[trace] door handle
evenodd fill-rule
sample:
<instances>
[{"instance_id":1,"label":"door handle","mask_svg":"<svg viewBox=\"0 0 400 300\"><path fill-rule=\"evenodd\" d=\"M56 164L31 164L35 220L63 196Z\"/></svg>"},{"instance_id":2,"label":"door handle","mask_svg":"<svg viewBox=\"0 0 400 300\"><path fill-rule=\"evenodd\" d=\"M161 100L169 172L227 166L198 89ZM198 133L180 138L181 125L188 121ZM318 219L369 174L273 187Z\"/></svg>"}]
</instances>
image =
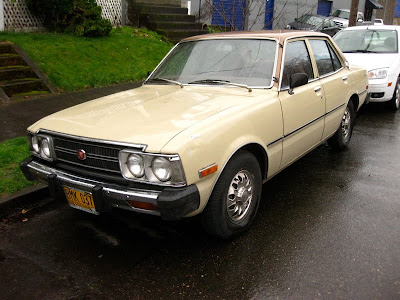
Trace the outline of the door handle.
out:
<instances>
[{"instance_id":1,"label":"door handle","mask_svg":"<svg viewBox=\"0 0 400 300\"><path fill-rule=\"evenodd\" d=\"M314 91L317 92L321 91L321 87L319 86L320 87L316 87L315 86Z\"/></svg>"},{"instance_id":2,"label":"door handle","mask_svg":"<svg viewBox=\"0 0 400 300\"><path fill-rule=\"evenodd\" d=\"M343 79L341 80L345 81L349 78L346 76L345 76L341 78Z\"/></svg>"}]
</instances>

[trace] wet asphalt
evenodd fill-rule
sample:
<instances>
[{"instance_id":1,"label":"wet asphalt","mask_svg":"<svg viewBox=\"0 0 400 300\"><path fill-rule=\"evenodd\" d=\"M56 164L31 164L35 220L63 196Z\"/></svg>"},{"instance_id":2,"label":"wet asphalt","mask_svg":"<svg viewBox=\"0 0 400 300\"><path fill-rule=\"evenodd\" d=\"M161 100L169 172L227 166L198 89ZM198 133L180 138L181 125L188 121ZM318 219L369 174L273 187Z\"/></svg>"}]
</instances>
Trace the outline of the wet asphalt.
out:
<instances>
[{"instance_id":1,"label":"wet asphalt","mask_svg":"<svg viewBox=\"0 0 400 300\"><path fill-rule=\"evenodd\" d=\"M32 206L26 214L20 213L25 207L20 207L0 222L0 294L2 299L400 299L400 133L400 113L391 112L381 105L371 104L359 114L349 149L341 153L332 152L327 145L321 146L263 185L263 197L256 220L248 233L232 241L219 241L209 237L202 230L196 218L179 222L164 222L155 217L116 211L110 214L98 217L69 208L65 202L58 201L39 207Z\"/></svg>"}]
</instances>

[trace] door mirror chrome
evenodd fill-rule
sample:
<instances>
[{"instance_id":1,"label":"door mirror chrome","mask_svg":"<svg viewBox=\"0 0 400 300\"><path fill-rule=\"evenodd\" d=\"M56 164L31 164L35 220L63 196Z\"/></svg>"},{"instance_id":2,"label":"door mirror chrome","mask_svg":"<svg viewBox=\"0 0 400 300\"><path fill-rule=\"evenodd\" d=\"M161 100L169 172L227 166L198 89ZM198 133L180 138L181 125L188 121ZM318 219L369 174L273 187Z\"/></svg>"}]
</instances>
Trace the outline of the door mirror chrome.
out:
<instances>
[{"instance_id":1,"label":"door mirror chrome","mask_svg":"<svg viewBox=\"0 0 400 300\"><path fill-rule=\"evenodd\" d=\"M295 73L290 76L289 89L289 94L292 95L294 94L293 90L296 86L297 87L304 85L308 83L308 75L305 73Z\"/></svg>"},{"instance_id":2,"label":"door mirror chrome","mask_svg":"<svg viewBox=\"0 0 400 300\"><path fill-rule=\"evenodd\" d=\"M349 68L349 62L347 61L345 61L345 67L348 68Z\"/></svg>"}]
</instances>

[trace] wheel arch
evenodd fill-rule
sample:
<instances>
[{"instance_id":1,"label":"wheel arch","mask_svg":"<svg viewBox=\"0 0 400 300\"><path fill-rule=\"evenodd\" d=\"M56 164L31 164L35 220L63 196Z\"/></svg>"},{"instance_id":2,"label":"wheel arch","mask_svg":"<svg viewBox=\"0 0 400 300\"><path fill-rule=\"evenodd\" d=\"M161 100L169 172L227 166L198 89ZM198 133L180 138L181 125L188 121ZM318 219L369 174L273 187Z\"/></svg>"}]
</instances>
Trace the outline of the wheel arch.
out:
<instances>
[{"instance_id":1,"label":"wheel arch","mask_svg":"<svg viewBox=\"0 0 400 300\"><path fill-rule=\"evenodd\" d=\"M352 101L354 109L357 112L359 109L359 96L356 94L352 94L349 100L350 101Z\"/></svg>"}]
</instances>

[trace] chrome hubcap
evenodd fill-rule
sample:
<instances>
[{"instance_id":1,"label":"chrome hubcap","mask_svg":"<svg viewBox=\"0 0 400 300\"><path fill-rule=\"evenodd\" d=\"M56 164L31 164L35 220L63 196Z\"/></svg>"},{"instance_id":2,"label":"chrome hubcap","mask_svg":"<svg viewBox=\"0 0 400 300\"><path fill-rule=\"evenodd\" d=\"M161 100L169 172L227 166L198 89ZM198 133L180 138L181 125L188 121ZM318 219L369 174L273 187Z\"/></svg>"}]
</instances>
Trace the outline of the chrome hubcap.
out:
<instances>
[{"instance_id":1,"label":"chrome hubcap","mask_svg":"<svg viewBox=\"0 0 400 300\"><path fill-rule=\"evenodd\" d=\"M346 110L343 116L342 121L342 131L343 141L345 141L347 140L350 133L351 117L350 111L347 107Z\"/></svg>"},{"instance_id":2,"label":"chrome hubcap","mask_svg":"<svg viewBox=\"0 0 400 300\"><path fill-rule=\"evenodd\" d=\"M247 213L251 203L253 194L253 183L250 172L243 170L237 173L232 180L229 187L226 201L228 214L229 218L233 221L238 221L242 219Z\"/></svg>"},{"instance_id":3,"label":"chrome hubcap","mask_svg":"<svg viewBox=\"0 0 400 300\"><path fill-rule=\"evenodd\" d=\"M399 98L400 96L400 91L399 93L400 85L400 84L397 84L396 94L395 97L396 97L395 104L396 108L399 108L400 102Z\"/></svg>"}]
</instances>

